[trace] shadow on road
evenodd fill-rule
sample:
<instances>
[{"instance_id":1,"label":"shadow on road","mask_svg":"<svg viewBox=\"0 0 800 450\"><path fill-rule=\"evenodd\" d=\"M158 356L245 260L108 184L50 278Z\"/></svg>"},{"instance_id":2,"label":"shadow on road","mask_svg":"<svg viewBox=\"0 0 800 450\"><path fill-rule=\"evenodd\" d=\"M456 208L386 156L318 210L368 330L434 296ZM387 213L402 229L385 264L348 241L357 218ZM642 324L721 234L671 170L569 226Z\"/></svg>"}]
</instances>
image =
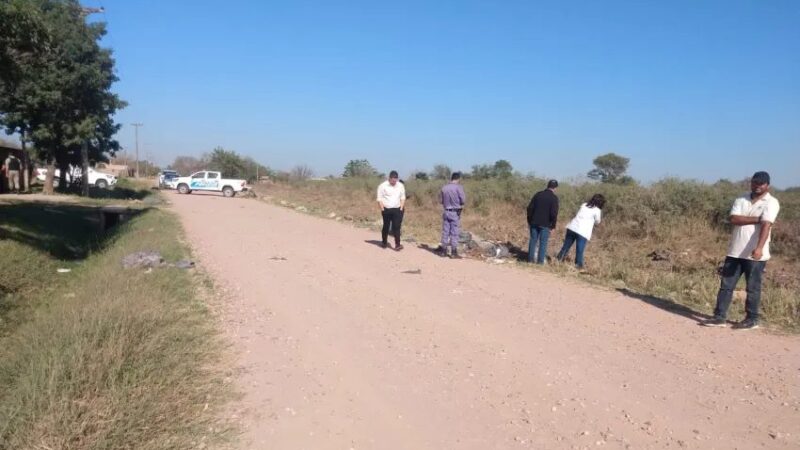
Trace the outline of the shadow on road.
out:
<instances>
[{"instance_id":1,"label":"shadow on road","mask_svg":"<svg viewBox=\"0 0 800 450\"><path fill-rule=\"evenodd\" d=\"M622 288L616 290L625 296L636 299L665 311L690 319L699 323L704 320L712 318L709 315L696 311L689 307L674 302L670 300L643 294L636 293L628 289Z\"/></svg>"}]
</instances>

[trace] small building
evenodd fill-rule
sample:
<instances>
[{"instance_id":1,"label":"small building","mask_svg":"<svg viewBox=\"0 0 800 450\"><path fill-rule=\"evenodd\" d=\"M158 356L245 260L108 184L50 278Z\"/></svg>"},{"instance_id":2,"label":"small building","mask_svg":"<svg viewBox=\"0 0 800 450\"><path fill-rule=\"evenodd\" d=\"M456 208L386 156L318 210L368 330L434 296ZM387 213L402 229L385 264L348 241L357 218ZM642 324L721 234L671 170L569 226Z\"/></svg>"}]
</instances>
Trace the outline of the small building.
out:
<instances>
[{"instance_id":1,"label":"small building","mask_svg":"<svg viewBox=\"0 0 800 450\"><path fill-rule=\"evenodd\" d=\"M129 166L124 164L103 163L99 163L96 165L96 169L101 172L119 177L126 177L133 176L132 170Z\"/></svg>"}]
</instances>

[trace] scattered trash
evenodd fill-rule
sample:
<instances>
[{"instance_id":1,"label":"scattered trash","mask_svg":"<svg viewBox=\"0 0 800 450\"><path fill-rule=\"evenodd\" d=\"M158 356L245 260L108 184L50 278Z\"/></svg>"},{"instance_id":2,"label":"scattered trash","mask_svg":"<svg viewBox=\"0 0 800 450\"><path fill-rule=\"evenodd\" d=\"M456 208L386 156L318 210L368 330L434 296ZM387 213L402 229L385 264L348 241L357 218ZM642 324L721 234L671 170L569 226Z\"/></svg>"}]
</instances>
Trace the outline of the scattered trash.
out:
<instances>
[{"instance_id":1,"label":"scattered trash","mask_svg":"<svg viewBox=\"0 0 800 450\"><path fill-rule=\"evenodd\" d=\"M650 257L652 261L669 261L671 258L671 254L669 251L663 250L656 250L645 256Z\"/></svg>"},{"instance_id":2,"label":"scattered trash","mask_svg":"<svg viewBox=\"0 0 800 450\"><path fill-rule=\"evenodd\" d=\"M180 269L190 269L195 267L195 263L193 261L187 260L178 260L173 266Z\"/></svg>"},{"instance_id":3,"label":"scattered trash","mask_svg":"<svg viewBox=\"0 0 800 450\"><path fill-rule=\"evenodd\" d=\"M277 261L287 261L287 258L285 257L274 256L274 257L269 258L270 260Z\"/></svg>"},{"instance_id":4,"label":"scattered trash","mask_svg":"<svg viewBox=\"0 0 800 450\"><path fill-rule=\"evenodd\" d=\"M327 217L331 219L333 219L337 217L337 214L334 212L330 212Z\"/></svg>"},{"instance_id":5,"label":"scattered trash","mask_svg":"<svg viewBox=\"0 0 800 450\"><path fill-rule=\"evenodd\" d=\"M59 273L67 273L71 272L71 269L65 268L58 268L57 271Z\"/></svg>"},{"instance_id":6,"label":"scattered trash","mask_svg":"<svg viewBox=\"0 0 800 450\"><path fill-rule=\"evenodd\" d=\"M306 207L302 206L297 206L295 209L296 211L301 212L308 212L308 209Z\"/></svg>"},{"instance_id":7,"label":"scattered trash","mask_svg":"<svg viewBox=\"0 0 800 450\"><path fill-rule=\"evenodd\" d=\"M164 265L164 261L159 252L151 251L140 251L128 255L123 258L122 263L123 267L127 269L134 268L147 268L158 267Z\"/></svg>"},{"instance_id":8,"label":"scattered trash","mask_svg":"<svg viewBox=\"0 0 800 450\"><path fill-rule=\"evenodd\" d=\"M420 275L422 272L422 270L420 269L416 269L412 270L407 270L400 273L407 274Z\"/></svg>"}]
</instances>

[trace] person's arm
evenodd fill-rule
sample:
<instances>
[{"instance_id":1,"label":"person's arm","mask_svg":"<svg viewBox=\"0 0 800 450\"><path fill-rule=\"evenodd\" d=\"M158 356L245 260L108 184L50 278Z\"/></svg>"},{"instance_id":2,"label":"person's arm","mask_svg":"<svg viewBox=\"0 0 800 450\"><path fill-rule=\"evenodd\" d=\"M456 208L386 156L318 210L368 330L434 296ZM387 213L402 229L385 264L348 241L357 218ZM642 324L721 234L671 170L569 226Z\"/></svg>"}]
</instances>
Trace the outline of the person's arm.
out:
<instances>
[{"instance_id":1,"label":"person's arm","mask_svg":"<svg viewBox=\"0 0 800 450\"><path fill-rule=\"evenodd\" d=\"M460 207L463 209L465 207L466 201L466 195L463 186L459 185L459 190L458 188L459 195Z\"/></svg>"},{"instance_id":2,"label":"person's arm","mask_svg":"<svg viewBox=\"0 0 800 450\"><path fill-rule=\"evenodd\" d=\"M754 216L756 217L737 215L730 215L730 223L736 226L751 225L760 223L761 221L760 217Z\"/></svg>"},{"instance_id":3,"label":"person's arm","mask_svg":"<svg viewBox=\"0 0 800 450\"><path fill-rule=\"evenodd\" d=\"M595 216L595 225L599 225L601 222L602 213L600 209L598 208L597 207L597 212Z\"/></svg>"},{"instance_id":4,"label":"person's arm","mask_svg":"<svg viewBox=\"0 0 800 450\"><path fill-rule=\"evenodd\" d=\"M400 208L401 212L402 211L404 210L404 206L406 199L405 187L401 186Z\"/></svg>"},{"instance_id":5,"label":"person's arm","mask_svg":"<svg viewBox=\"0 0 800 450\"><path fill-rule=\"evenodd\" d=\"M757 261L761 259L763 255L763 249L770 234L772 226L776 219L780 208L777 200L774 200L769 203L767 207L759 218L761 226L759 232L759 239L757 245L752 254L752 258Z\"/></svg>"},{"instance_id":6,"label":"person's arm","mask_svg":"<svg viewBox=\"0 0 800 450\"><path fill-rule=\"evenodd\" d=\"M558 217L559 207L559 201L557 197L556 196L554 200L551 204L550 212L551 230L554 230L556 227Z\"/></svg>"},{"instance_id":7,"label":"person's arm","mask_svg":"<svg viewBox=\"0 0 800 450\"><path fill-rule=\"evenodd\" d=\"M377 202L381 211L383 211L385 207L382 201L382 185L379 185L377 192Z\"/></svg>"},{"instance_id":8,"label":"person's arm","mask_svg":"<svg viewBox=\"0 0 800 450\"><path fill-rule=\"evenodd\" d=\"M762 259L763 253L763 249L770 234L772 224L771 222L763 221L761 224L758 243L751 256L752 256L753 260L758 261Z\"/></svg>"},{"instance_id":9,"label":"person's arm","mask_svg":"<svg viewBox=\"0 0 800 450\"><path fill-rule=\"evenodd\" d=\"M744 215L744 206L745 200L740 197L735 200L731 209L729 216L730 223L735 226L752 225L757 224L761 221L760 217L753 217Z\"/></svg>"}]
</instances>

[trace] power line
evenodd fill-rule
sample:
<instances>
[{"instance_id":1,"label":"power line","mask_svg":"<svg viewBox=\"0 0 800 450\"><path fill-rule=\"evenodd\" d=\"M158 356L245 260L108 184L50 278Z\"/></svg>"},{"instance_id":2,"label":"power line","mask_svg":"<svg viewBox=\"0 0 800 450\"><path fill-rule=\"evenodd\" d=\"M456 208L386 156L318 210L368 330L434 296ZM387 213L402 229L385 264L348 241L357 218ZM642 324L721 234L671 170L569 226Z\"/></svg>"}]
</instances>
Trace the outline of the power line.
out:
<instances>
[{"instance_id":1,"label":"power line","mask_svg":"<svg viewBox=\"0 0 800 450\"><path fill-rule=\"evenodd\" d=\"M140 177L139 166L139 146L138 135L139 127L143 126L143 123L130 123L135 129L135 139L136 161L136 168L135 177L138 178Z\"/></svg>"}]
</instances>

